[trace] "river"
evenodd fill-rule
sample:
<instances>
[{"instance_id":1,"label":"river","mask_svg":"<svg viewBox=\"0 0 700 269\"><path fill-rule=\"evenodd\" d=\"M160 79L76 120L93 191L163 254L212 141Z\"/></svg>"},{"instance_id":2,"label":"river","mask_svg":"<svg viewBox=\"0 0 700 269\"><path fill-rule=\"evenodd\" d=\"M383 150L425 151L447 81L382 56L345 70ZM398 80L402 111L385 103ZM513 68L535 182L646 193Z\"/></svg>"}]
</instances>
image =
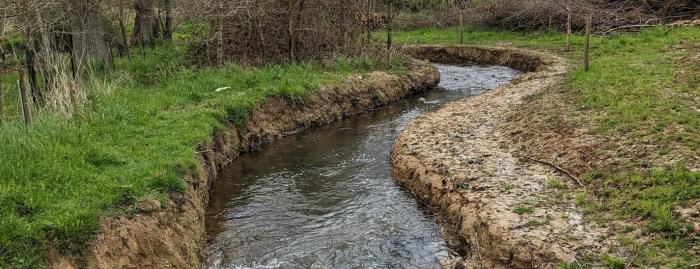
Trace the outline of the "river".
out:
<instances>
[{"instance_id":1,"label":"river","mask_svg":"<svg viewBox=\"0 0 700 269\"><path fill-rule=\"evenodd\" d=\"M438 89L394 103L382 109L290 136L266 146L264 150L243 155L226 167L214 186L210 203L207 209L207 228L210 238L208 252L208 268L439 268L439 262L449 256L442 229L434 218L421 207L410 193L402 189L392 180L389 155L393 142L405 124L422 113L436 109L446 102L480 94L507 82L520 73L514 69L498 66L460 66L436 65L442 76Z\"/></svg>"}]
</instances>

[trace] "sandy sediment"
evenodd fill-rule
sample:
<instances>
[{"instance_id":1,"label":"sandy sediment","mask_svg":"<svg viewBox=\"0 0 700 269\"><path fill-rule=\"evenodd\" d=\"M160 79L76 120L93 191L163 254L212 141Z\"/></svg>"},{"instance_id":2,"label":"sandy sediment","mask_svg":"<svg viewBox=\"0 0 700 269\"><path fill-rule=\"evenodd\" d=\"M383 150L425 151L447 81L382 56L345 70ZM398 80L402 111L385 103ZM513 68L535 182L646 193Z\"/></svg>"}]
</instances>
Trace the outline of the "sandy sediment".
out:
<instances>
[{"instance_id":1,"label":"sandy sediment","mask_svg":"<svg viewBox=\"0 0 700 269\"><path fill-rule=\"evenodd\" d=\"M161 205L156 201L142 201L137 206L140 213L135 216L118 216L104 221L96 237L81 255L69 257L54 254L47 258L53 268L201 268L205 262L206 233L204 212L209 196L209 190L220 169L244 152L258 149L263 145L289 134L368 111L412 94L428 90L436 86L439 81L439 74L436 68L428 63L415 61L406 74L398 75L376 72L362 76L351 76L341 83L319 89L302 99L271 98L257 107L243 127L230 123L222 130L214 131L212 142L203 142L198 147L197 157L199 161L196 171L187 176L188 188L184 193L173 194L168 205Z\"/></svg>"},{"instance_id":2,"label":"sandy sediment","mask_svg":"<svg viewBox=\"0 0 700 269\"><path fill-rule=\"evenodd\" d=\"M580 214L563 189L577 187L574 182L548 166L527 160L512 140L508 125L515 108L523 103L525 98L539 93L549 88L562 86L566 71L566 62L559 57L539 52L518 49L457 46L413 46L404 48L405 52L416 57L442 63L461 64L486 64L505 65L527 72L507 84L482 95L447 104L436 112L425 114L408 124L395 143L391 156L394 175L397 181L412 191L417 198L441 212L445 223L455 233L451 244L459 250L467 268L552 268L564 262L571 262L583 255L605 252L611 243L600 240L607 231L583 222Z\"/></svg>"}]
</instances>

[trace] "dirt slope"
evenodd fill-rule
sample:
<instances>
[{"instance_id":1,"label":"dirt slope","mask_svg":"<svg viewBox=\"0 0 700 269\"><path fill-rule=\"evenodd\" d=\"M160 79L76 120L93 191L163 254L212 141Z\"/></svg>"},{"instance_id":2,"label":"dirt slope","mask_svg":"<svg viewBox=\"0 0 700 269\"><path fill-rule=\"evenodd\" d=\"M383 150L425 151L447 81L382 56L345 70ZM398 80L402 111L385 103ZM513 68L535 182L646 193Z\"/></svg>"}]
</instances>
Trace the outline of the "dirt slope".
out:
<instances>
[{"instance_id":1,"label":"dirt slope","mask_svg":"<svg viewBox=\"0 0 700 269\"><path fill-rule=\"evenodd\" d=\"M479 96L451 103L436 112L426 114L411 122L396 141L391 157L395 178L411 190L420 199L442 212L447 225L454 229L457 237L456 244L464 256L464 265L470 268L553 268L563 262L571 262L581 255L606 252L612 242L599 240L607 231L582 222L581 214L572 203L562 202L566 186L576 188L575 183L552 168L523 158L508 132L508 123L515 107L523 103L523 99L549 88L561 86L566 70L565 61L555 56L524 50L497 48L459 47L428 47L406 47L406 52L421 58L450 63L473 63L506 65L528 72L506 85Z\"/></svg>"}]
</instances>

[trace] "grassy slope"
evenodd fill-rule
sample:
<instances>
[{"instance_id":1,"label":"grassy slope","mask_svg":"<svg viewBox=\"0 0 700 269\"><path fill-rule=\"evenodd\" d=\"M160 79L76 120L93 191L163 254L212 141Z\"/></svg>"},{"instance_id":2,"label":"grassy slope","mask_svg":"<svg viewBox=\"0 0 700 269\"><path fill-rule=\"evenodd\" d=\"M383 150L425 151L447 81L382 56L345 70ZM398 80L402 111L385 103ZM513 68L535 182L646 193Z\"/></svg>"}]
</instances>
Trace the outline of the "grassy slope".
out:
<instances>
[{"instance_id":1,"label":"grassy slope","mask_svg":"<svg viewBox=\"0 0 700 269\"><path fill-rule=\"evenodd\" d=\"M565 35L555 32L521 33L475 28L468 28L465 37L466 44L508 45L549 50L564 56L575 68L570 72L565 92L577 101L578 106L569 109L589 111L596 117L595 132L617 135L631 141L654 141L660 148L658 154L667 154L672 145L686 150L677 155L687 158L700 151L700 87L698 62L693 63L683 58L699 52L700 29L696 28L671 29L657 28L646 30L638 34L617 35L606 37L594 37L592 41L592 69L588 73L581 70L583 38L576 35L573 40L574 51L564 53ZM683 268L699 262L697 254L688 249L698 242L688 231L687 223L683 223L673 211L676 206L688 206L688 202L700 198L700 172L687 170L687 166L699 166L681 161L675 166L631 171L617 170L613 166L603 175L592 170L586 181L595 189L590 193L578 194L578 201L591 217L603 221L621 221L629 223L620 233L620 241L633 252L623 259L608 257L603 259L611 268L630 263L641 267L658 266ZM398 43L411 44L454 44L459 43L458 31L453 29L427 29L397 33L394 38ZM673 47L683 46L687 49L678 49Z\"/></svg>"},{"instance_id":2,"label":"grassy slope","mask_svg":"<svg viewBox=\"0 0 700 269\"><path fill-rule=\"evenodd\" d=\"M222 68L193 71L182 64L183 54L182 48L161 47L155 50L149 50L145 58L135 58L132 62L122 58L117 64L119 72L108 74L88 85L91 102L71 119L58 119L45 112L37 115L31 127L25 128L17 118L0 127L0 251L0 268L35 268L43 265L42 257L49 245L67 251L74 250L89 239L98 227L100 218L116 212L129 212L134 203L146 197L166 199L168 193L184 189L181 175L194 167L196 144L209 139L214 129L220 128L222 120L244 121L247 111L269 96L302 96L324 84L332 83L352 73L360 73L383 68L380 64L367 60L350 61L341 59L334 62L281 65L253 68L230 65ZM231 87L230 91L214 92L218 87Z\"/></svg>"}]
</instances>

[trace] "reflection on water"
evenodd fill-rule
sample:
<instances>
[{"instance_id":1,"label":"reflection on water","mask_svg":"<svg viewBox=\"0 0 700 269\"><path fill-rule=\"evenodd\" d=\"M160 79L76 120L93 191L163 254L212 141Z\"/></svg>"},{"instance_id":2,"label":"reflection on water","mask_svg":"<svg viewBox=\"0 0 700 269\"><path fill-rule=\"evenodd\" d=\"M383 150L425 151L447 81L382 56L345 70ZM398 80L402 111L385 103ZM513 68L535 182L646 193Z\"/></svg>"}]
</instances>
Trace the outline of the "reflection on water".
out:
<instances>
[{"instance_id":1,"label":"reflection on water","mask_svg":"<svg viewBox=\"0 0 700 269\"><path fill-rule=\"evenodd\" d=\"M440 89L395 103L384 109L292 136L278 141L259 152L243 155L225 169L215 185L207 215L208 230L210 237L208 268L438 268L440 260L446 258L448 254L441 229L433 218L423 212L411 195L397 186L391 178L388 156L393 142L404 125L422 112L436 109L442 103L482 93L508 81L517 75L517 71L504 67L464 67L437 65L442 75Z\"/></svg>"}]
</instances>

